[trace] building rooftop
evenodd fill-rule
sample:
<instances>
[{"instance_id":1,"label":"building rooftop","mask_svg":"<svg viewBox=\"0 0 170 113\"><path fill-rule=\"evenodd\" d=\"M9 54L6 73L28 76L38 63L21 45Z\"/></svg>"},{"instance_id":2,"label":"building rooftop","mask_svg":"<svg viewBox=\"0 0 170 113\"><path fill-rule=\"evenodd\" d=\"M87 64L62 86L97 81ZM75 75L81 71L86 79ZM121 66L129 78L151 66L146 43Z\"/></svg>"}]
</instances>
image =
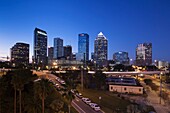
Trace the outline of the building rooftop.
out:
<instances>
[{"instance_id":1,"label":"building rooftop","mask_svg":"<svg viewBox=\"0 0 170 113\"><path fill-rule=\"evenodd\" d=\"M102 32L101 32L97 35L99 36L95 39L101 39L102 38L106 39L106 38Z\"/></svg>"},{"instance_id":2,"label":"building rooftop","mask_svg":"<svg viewBox=\"0 0 170 113\"><path fill-rule=\"evenodd\" d=\"M139 82L136 82L138 81L134 78L128 78L122 77L124 78L120 77L110 77L106 79L106 83L110 85L121 85L134 86L141 86Z\"/></svg>"}]
</instances>

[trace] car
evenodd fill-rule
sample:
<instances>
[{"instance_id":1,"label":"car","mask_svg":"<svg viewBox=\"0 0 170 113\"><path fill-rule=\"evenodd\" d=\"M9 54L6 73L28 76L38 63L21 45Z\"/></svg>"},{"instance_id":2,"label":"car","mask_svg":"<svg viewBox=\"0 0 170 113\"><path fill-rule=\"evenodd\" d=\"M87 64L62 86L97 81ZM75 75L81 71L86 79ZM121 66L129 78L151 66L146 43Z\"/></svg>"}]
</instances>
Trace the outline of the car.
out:
<instances>
[{"instance_id":1,"label":"car","mask_svg":"<svg viewBox=\"0 0 170 113\"><path fill-rule=\"evenodd\" d=\"M65 85L65 82L62 80L59 82L63 85Z\"/></svg>"},{"instance_id":2,"label":"car","mask_svg":"<svg viewBox=\"0 0 170 113\"><path fill-rule=\"evenodd\" d=\"M89 103L90 108L91 107L95 104L97 103L91 103L93 102Z\"/></svg>"},{"instance_id":3,"label":"car","mask_svg":"<svg viewBox=\"0 0 170 113\"><path fill-rule=\"evenodd\" d=\"M56 77L56 80L59 81L61 79L58 77Z\"/></svg>"},{"instance_id":4,"label":"car","mask_svg":"<svg viewBox=\"0 0 170 113\"><path fill-rule=\"evenodd\" d=\"M76 96L81 99L83 97L81 93L76 93Z\"/></svg>"},{"instance_id":5,"label":"car","mask_svg":"<svg viewBox=\"0 0 170 113\"><path fill-rule=\"evenodd\" d=\"M73 94L75 94L75 89L71 89L70 92Z\"/></svg>"},{"instance_id":6,"label":"car","mask_svg":"<svg viewBox=\"0 0 170 113\"><path fill-rule=\"evenodd\" d=\"M56 83L55 85L58 87L59 87L59 84Z\"/></svg>"},{"instance_id":7,"label":"car","mask_svg":"<svg viewBox=\"0 0 170 113\"><path fill-rule=\"evenodd\" d=\"M99 105L94 103L95 104L91 104L91 106L95 111L99 111L100 110L100 106Z\"/></svg>"},{"instance_id":8,"label":"car","mask_svg":"<svg viewBox=\"0 0 170 113\"><path fill-rule=\"evenodd\" d=\"M83 101L87 104L91 103L91 100L90 99L86 99Z\"/></svg>"},{"instance_id":9,"label":"car","mask_svg":"<svg viewBox=\"0 0 170 113\"><path fill-rule=\"evenodd\" d=\"M88 98L83 97L82 100L83 101L85 102L87 99L90 99Z\"/></svg>"}]
</instances>

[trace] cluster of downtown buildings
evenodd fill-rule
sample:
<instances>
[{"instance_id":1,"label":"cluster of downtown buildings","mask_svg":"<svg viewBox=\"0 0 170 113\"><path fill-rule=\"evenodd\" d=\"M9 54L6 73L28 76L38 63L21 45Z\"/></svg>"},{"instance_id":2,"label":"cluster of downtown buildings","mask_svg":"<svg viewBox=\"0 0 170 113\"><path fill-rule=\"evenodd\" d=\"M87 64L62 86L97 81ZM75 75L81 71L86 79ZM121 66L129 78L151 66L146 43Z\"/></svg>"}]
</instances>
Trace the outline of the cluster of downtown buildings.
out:
<instances>
[{"instance_id":1,"label":"cluster of downtown buildings","mask_svg":"<svg viewBox=\"0 0 170 113\"><path fill-rule=\"evenodd\" d=\"M78 52L73 54L72 50L72 46L70 45L63 46L63 39L59 38L54 38L54 43L53 47L48 47L47 42L48 41L47 32L38 28L35 28L34 33L34 45L33 49L34 49L32 60L32 65L33 63L34 68L50 68L54 66L65 65L65 66L72 65L79 66L83 65L83 61L84 62L90 61L98 67L102 67L107 65L109 64L108 55L108 41L106 37L104 36L102 32L99 33L96 38L94 42L94 52L91 53L91 59L89 60L89 34L85 33L78 34ZM16 67L19 65L27 66L29 63L29 44L23 43L16 43L11 49L11 62L14 67ZM142 44L138 44L136 50L136 59L134 64L137 65L144 65L142 66L148 65L152 65L152 43L144 43ZM129 65L130 64L130 60L127 52L120 51L113 54L113 61L117 64Z\"/></svg>"}]
</instances>

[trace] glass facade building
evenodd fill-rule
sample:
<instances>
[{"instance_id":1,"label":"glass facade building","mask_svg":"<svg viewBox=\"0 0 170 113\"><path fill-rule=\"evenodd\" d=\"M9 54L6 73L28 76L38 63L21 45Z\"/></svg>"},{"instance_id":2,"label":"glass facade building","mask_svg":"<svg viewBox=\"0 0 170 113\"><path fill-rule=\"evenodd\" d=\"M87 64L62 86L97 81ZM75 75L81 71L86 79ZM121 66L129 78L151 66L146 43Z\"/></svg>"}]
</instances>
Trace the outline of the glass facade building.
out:
<instances>
[{"instance_id":1,"label":"glass facade building","mask_svg":"<svg viewBox=\"0 0 170 113\"><path fill-rule=\"evenodd\" d=\"M39 66L43 68L44 67L47 65L47 32L38 28L35 28L34 33L34 55L33 60L34 64Z\"/></svg>"},{"instance_id":2,"label":"glass facade building","mask_svg":"<svg viewBox=\"0 0 170 113\"><path fill-rule=\"evenodd\" d=\"M63 56L63 39L59 38L54 38L54 57L53 55L54 59L57 59Z\"/></svg>"},{"instance_id":3,"label":"glass facade building","mask_svg":"<svg viewBox=\"0 0 170 113\"><path fill-rule=\"evenodd\" d=\"M143 66L147 65L151 65L152 63L152 43L144 43L142 44L138 44L137 48L136 49L136 65L143 65Z\"/></svg>"},{"instance_id":4,"label":"glass facade building","mask_svg":"<svg viewBox=\"0 0 170 113\"><path fill-rule=\"evenodd\" d=\"M78 35L78 53L76 55L76 59L79 60L84 60L84 55L85 57L86 62L88 59L89 61L89 35L85 33L82 33Z\"/></svg>"},{"instance_id":5,"label":"glass facade building","mask_svg":"<svg viewBox=\"0 0 170 113\"><path fill-rule=\"evenodd\" d=\"M16 43L11 49L11 62L14 67L18 67L19 66L24 67L28 66L29 62L29 44L23 43Z\"/></svg>"},{"instance_id":6,"label":"glass facade building","mask_svg":"<svg viewBox=\"0 0 170 113\"><path fill-rule=\"evenodd\" d=\"M113 59L117 65L118 64L129 65L129 60L128 53L127 52L119 51L121 52L117 52L113 54Z\"/></svg>"},{"instance_id":7,"label":"glass facade building","mask_svg":"<svg viewBox=\"0 0 170 113\"><path fill-rule=\"evenodd\" d=\"M102 32L100 32L95 40L94 45L94 58L96 62L97 66L102 67L102 66L106 66L107 64L108 50L108 41L105 36L104 36Z\"/></svg>"}]
</instances>

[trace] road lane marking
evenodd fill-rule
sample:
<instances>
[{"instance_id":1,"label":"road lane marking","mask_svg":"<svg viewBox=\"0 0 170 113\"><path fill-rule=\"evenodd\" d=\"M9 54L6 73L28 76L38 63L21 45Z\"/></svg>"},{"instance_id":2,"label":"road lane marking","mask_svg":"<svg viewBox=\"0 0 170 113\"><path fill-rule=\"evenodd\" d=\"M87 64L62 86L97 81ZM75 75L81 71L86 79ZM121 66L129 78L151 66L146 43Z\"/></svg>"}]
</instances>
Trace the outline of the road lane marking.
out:
<instances>
[{"instance_id":1,"label":"road lane marking","mask_svg":"<svg viewBox=\"0 0 170 113\"><path fill-rule=\"evenodd\" d=\"M73 101L72 103L77 107L79 108L79 111L80 109L83 113L87 113L83 110Z\"/></svg>"}]
</instances>

